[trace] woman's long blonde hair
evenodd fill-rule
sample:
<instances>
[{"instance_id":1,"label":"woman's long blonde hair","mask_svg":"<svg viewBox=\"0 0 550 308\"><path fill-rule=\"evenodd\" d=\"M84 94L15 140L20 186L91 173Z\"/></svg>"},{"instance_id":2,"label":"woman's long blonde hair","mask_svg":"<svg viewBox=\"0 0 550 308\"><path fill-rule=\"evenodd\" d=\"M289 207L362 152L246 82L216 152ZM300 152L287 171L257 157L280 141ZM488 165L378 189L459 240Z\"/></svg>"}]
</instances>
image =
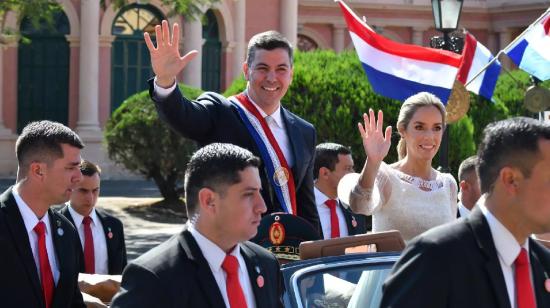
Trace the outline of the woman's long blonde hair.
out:
<instances>
[{"instance_id":1,"label":"woman's long blonde hair","mask_svg":"<svg viewBox=\"0 0 550 308\"><path fill-rule=\"evenodd\" d=\"M422 107L433 106L437 108L440 112L442 117L442 123L445 128L446 122L445 107L439 98L432 94L427 92L420 92L407 98L401 107L398 118L397 125L398 132L405 131L411 120L414 115L418 109ZM403 159L407 153L405 139L401 136L397 146L398 156L399 160Z\"/></svg>"}]
</instances>

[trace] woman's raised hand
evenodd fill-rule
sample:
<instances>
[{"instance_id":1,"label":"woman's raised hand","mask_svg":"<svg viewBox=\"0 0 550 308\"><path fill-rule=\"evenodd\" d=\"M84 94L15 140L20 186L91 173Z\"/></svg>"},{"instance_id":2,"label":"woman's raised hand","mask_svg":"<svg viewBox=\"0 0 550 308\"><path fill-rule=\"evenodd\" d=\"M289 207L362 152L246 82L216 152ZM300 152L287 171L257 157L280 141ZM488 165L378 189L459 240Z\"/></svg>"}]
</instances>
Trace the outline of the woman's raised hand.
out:
<instances>
[{"instance_id":1,"label":"woman's raised hand","mask_svg":"<svg viewBox=\"0 0 550 308\"><path fill-rule=\"evenodd\" d=\"M382 132L383 118L383 113L380 109L378 113L378 121L375 117L374 111L371 108L368 115L363 113L364 126L360 123L357 124L361 135L364 148L368 161L380 162L387 156L391 143L391 139L392 127L390 126L386 127L385 133Z\"/></svg>"}]
</instances>

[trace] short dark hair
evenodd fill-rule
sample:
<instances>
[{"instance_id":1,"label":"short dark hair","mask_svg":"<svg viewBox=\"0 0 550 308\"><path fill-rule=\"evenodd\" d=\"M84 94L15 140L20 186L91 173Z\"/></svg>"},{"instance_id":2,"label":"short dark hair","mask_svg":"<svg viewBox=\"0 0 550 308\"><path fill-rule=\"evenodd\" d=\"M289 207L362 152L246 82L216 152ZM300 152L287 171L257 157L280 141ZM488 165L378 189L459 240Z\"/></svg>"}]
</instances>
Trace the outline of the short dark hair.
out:
<instances>
[{"instance_id":1,"label":"short dark hair","mask_svg":"<svg viewBox=\"0 0 550 308\"><path fill-rule=\"evenodd\" d=\"M351 155L351 150L343 145L335 143L322 143L317 145L315 149L315 157L313 175L314 173L314 179L317 179L319 176L319 171L321 167L325 167L332 171L334 170L337 163L338 163L339 159L338 155Z\"/></svg>"},{"instance_id":2,"label":"short dark hair","mask_svg":"<svg viewBox=\"0 0 550 308\"><path fill-rule=\"evenodd\" d=\"M97 165L87 160L82 160L81 163L80 170L82 174L82 175L90 177L97 173L100 177L101 175L101 168Z\"/></svg>"},{"instance_id":3,"label":"short dark hair","mask_svg":"<svg viewBox=\"0 0 550 308\"><path fill-rule=\"evenodd\" d=\"M223 143L213 143L202 148L195 152L188 163L185 175L185 195L188 217L191 218L196 212L198 204L198 192L203 188L208 188L218 193L224 195L226 187L240 182L241 180L239 173L248 167L260 168L260 160L249 151L236 145Z\"/></svg>"},{"instance_id":4,"label":"short dark hair","mask_svg":"<svg viewBox=\"0 0 550 308\"><path fill-rule=\"evenodd\" d=\"M32 122L25 126L22 132L17 139L15 147L19 168L25 172L32 162L43 162L49 165L56 159L63 157L63 152L61 144L66 144L80 149L84 148L84 144L76 133L61 123L46 120L40 121Z\"/></svg>"},{"instance_id":5,"label":"short dark hair","mask_svg":"<svg viewBox=\"0 0 550 308\"><path fill-rule=\"evenodd\" d=\"M519 168L525 177L529 177L532 169L540 157L539 144L539 140L544 139L550 139L550 125L545 123L531 118L521 117L516 117L489 124L483 131L483 137L478 150L478 159L477 170L479 178L481 193L486 193L491 191L501 169L506 166Z\"/></svg>"},{"instance_id":6,"label":"short dark hair","mask_svg":"<svg viewBox=\"0 0 550 308\"><path fill-rule=\"evenodd\" d=\"M467 176L473 172L475 174L476 170L477 158L478 157L474 155L469 157L462 161L462 162L459 167L458 172L458 176L459 182L464 181Z\"/></svg>"},{"instance_id":7,"label":"short dark hair","mask_svg":"<svg viewBox=\"0 0 550 308\"><path fill-rule=\"evenodd\" d=\"M266 31L255 35L251 38L248 44L247 53L246 64L250 67L255 58L256 49L273 50L279 48L285 49L288 53L291 66L293 62L293 48L290 42L280 33L276 31Z\"/></svg>"}]
</instances>

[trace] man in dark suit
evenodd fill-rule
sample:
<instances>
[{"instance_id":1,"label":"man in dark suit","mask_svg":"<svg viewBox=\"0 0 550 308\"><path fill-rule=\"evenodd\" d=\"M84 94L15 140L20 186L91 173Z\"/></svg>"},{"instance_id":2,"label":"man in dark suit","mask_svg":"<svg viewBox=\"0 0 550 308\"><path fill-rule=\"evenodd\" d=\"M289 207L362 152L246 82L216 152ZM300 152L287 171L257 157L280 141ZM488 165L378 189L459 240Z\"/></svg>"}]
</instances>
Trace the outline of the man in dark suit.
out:
<instances>
[{"instance_id":1,"label":"man in dark suit","mask_svg":"<svg viewBox=\"0 0 550 308\"><path fill-rule=\"evenodd\" d=\"M248 241L256 234L262 215L267 209L260 193L261 185L258 168L260 164L259 159L249 151L231 144L213 143L199 150L192 156L185 174L185 196L189 220L182 232L129 263L123 274L121 289L114 299L111 307L245 307L282 307L281 295L282 283L278 262L273 255L263 248Z\"/></svg>"},{"instance_id":2,"label":"man in dark suit","mask_svg":"<svg viewBox=\"0 0 550 308\"><path fill-rule=\"evenodd\" d=\"M71 197L67 205L60 210L60 213L64 215L75 227L79 235L81 244L81 256L80 273L101 274L120 275L127 263L127 256L122 222L117 218L100 209L95 208L100 192L100 179L101 169L93 163L87 160L83 160L80 168L83 178L72 192ZM87 244L86 240L87 236L90 240Z\"/></svg>"},{"instance_id":3,"label":"man in dark suit","mask_svg":"<svg viewBox=\"0 0 550 308\"><path fill-rule=\"evenodd\" d=\"M80 180L82 176L79 169L80 161L80 154L83 144L77 135L63 124L47 121L29 123L23 130L16 142L16 154L18 161L18 170L16 184L4 192L0 197L0 246L3 250L0 254L0 295L2 307L85 307L77 284L79 263L78 236L74 228L66 218L50 209L51 205L63 203L69 199L71 191Z\"/></svg>"},{"instance_id":4,"label":"man in dark suit","mask_svg":"<svg viewBox=\"0 0 550 308\"><path fill-rule=\"evenodd\" d=\"M550 282L547 277L550 270L550 252L529 236L534 233L550 232L550 125L528 118L513 118L490 124L485 128L483 139L479 147L477 168L482 196L473 212L467 218L429 230L410 242L384 286L381 307L496 307L507 308L550 307Z\"/></svg>"},{"instance_id":5,"label":"man in dark suit","mask_svg":"<svg viewBox=\"0 0 550 308\"><path fill-rule=\"evenodd\" d=\"M145 40L150 51L153 69L156 75L150 82L150 94L155 103L160 116L165 121L175 130L184 136L198 142L201 146L215 142L231 143L248 149L261 159L260 175L262 183L262 194L267 206L267 213L278 212L292 212L305 219L319 230L319 220L315 206L313 190L313 168L316 133L312 125L281 106L280 102L292 81L293 70L292 63L292 47L286 38L274 31L263 32L252 37L249 43L246 61L243 66L244 75L248 82L246 90L237 96L226 98L216 93L208 92L198 97L196 101L191 101L184 97L176 86L176 76L196 54L195 50L180 58L179 53L179 27L175 23L173 27L173 40L168 39L170 35L167 21L163 21L161 26L156 27L157 48L153 44L149 36L145 32Z\"/></svg>"},{"instance_id":6,"label":"man in dark suit","mask_svg":"<svg viewBox=\"0 0 550 308\"><path fill-rule=\"evenodd\" d=\"M324 239L343 237L358 234L362 234L367 232L366 223L366 216L354 213L338 198L337 191L338 184L343 176L354 171L354 164L350 149L342 145L334 143L323 143L316 146L315 153L314 173L315 183L315 198L322 229L322 234Z\"/></svg>"}]
</instances>

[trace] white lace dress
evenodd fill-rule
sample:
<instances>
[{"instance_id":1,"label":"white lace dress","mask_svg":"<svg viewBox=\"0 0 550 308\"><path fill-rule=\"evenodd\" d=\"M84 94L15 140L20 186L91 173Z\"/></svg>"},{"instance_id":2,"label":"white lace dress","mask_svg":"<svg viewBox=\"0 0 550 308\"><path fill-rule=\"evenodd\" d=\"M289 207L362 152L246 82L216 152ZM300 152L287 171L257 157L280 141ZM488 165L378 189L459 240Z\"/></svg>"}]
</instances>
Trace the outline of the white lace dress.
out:
<instances>
[{"instance_id":1,"label":"white lace dress","mask_svg":"<svg viewBox=\"0 0 550 308\"><path fill-rule=\"evenodd\" d=\"M457 211L457 183L451 174L437 172L435 180L427 181L405 174L382 162L372 191L364 190L357 184L351 191L349 200L351 205L359 204L361 208L367 208L362 214L373 215L373 232L392 230L399 230L405 241L409 241L416 236L433 227L455 220Z\"/></svg>"}]
</instances>

